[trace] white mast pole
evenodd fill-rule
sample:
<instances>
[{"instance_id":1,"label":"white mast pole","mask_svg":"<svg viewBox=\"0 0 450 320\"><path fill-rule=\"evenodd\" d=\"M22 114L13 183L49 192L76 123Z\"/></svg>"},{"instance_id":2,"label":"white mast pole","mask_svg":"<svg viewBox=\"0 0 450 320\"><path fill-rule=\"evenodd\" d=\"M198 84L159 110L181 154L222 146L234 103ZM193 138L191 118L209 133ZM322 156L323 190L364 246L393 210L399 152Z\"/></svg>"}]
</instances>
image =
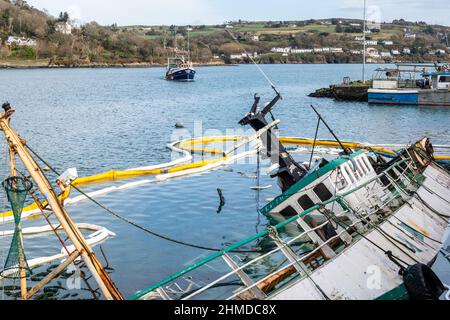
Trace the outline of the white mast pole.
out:
<instances>
[{"instance_id":1,"label":"white mast pole","mask_svg":"<svg viewBox=\"0 0 450 320\"><path fill-rule=\"evenodd\" d=\"M364 12L363 31L363 81L364 83L366 79L365 76L366 57L366 0L364 0Z\"/></svg>"}]
</instances>

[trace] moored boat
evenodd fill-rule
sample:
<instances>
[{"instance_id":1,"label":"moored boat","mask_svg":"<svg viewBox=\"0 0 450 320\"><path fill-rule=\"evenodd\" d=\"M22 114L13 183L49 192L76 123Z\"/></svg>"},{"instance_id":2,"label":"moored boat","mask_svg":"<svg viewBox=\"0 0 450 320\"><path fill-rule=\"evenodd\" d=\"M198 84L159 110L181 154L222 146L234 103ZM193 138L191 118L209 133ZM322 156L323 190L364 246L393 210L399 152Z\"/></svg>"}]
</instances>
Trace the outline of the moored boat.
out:
<instances>
[{"instance_id":1,"label":"moored boat","mask_svg":"<svg viewBox=\"0 0 450 320\"><path fill-rule=\"evenodd\" d=\"M439 106L450 106L450 67L445 65L423 64L397 64L395 69L383 68L378 68L372 83L372 87L368 91L368 98L369 104L398 105L416 105ZM436 70L429 71L430 67Z\"/></svg>"},{"instance_id":2,"label":"moored boat","mask_svg":"<svg viewBox=\"0 0 450 320\"><path fill-rule=\"evenodd\" d=\"M196 71L193 67L193 63L190 61L185 59L184 55L177 55L174 57L168 59L167 67L167 71L165 76L166 80L183 81L193 81L195 77Z\"/></svg>"}]
</instances>

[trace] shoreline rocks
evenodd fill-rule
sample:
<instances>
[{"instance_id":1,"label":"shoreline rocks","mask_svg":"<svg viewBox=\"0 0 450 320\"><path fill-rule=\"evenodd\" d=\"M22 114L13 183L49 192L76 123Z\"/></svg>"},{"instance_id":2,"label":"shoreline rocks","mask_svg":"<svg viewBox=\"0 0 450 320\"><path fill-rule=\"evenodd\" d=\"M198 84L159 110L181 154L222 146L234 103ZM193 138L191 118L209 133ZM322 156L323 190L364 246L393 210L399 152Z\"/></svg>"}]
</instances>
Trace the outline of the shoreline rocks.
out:
<instances>
[{"instance_id":1,"label":"shoreline rocks","mask_svg":"<svg viewBox=\"0 0 450 320\"><path fill-rule=\"evenodd\" d=\"M368 89L370 88L370 84L365 84L361 82L355 82L348 84L330 85L329 88L321 88L312 93L308 95L309 97L322 98L330 98L334 99L338 101L357 101L368 102Z\"/></svg>"}]
</instances>

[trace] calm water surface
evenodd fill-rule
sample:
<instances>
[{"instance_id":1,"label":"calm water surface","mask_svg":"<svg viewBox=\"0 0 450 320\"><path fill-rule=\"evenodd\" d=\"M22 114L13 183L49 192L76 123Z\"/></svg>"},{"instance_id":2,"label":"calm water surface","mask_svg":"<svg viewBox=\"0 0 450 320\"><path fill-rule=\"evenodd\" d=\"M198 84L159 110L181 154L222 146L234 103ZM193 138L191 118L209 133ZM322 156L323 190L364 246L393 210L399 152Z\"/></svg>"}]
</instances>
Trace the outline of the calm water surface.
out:
<instances>
[{"instance_id":1,"label":"calm water surface","mask_svg":"<svg viewBox=\"0 0 450 320\"><path fill-rule=\"evenodd\" d=\"M224 134L233 129L241 129L237 123L249 109L253 101L253 94L258 93L267 101L274 95L254 66L198 68L197 80L193 83L176 83L163 81L164 69L108 69L0 70L0 100L8 100L17 109L12 126L59 171L76 166L81 177L112 169L120 169L157 164L171 160L171 154L165 147L174 137L174 124L181 121L194 136L194 123L201 123L203 131L195 134ZM241 164L209 173L131 189L106 195L98 200L136 222L163 234L194 243L218 247L238 241L266 227L269 221L258 214L257 209L279 193L276 183L263 174L261 184L274 186L259 194L249 189L257 183L253 177L256 166ZM310 104L314 104L342 139L382 143L411 143L424 136L430 136L435 144L450 144L450 108L426 107L391 107L369 106L365 103L336 102L332 100L308 98L307 94L320 87L339 82L346 76L356 79L361 77L361 65L268 65L262 67L278 86L284 97L275 110L275 116L281 120L281 135L313 137L316 123ZM126 297L138 290L178 271L196 259L208 255L204 251L183 247L149 236L102 211L88 201L67 207L76 222L88 222L107 227L118 235L101 245L113 270L112 277ZM53 239L24 239L29 258L57 253L60 249ZM217 213L219 202L216 188L221 188L227 203L221 212ZM7 253L10 239L1 239L1 265ZM448 264L437 267L442 276L450 280ZM25 227L45 224L45 220L24 221ZM320 138L330 138L326 131L321 131ZM119 185L124 182L114 182L103 186ZM81 292L72 298L84 297L85 293ZM5 175L5 164L2 160L2 175ZM70 298L64 291L59 297ZM65 278L59 278L60 283L64 287ZM2 208L6 206L2 191ZM6 146L2 141L2 155ZM1 229L12 229L10 225Z\"/></svg>"}]
</instances>

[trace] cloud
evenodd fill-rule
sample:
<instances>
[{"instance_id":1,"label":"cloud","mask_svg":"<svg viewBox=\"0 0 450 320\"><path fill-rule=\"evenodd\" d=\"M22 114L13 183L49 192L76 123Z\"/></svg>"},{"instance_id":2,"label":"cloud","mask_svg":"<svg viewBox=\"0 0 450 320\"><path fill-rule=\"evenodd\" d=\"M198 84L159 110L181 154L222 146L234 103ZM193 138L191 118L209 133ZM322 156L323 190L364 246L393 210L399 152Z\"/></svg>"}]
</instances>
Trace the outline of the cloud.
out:
<instances>
[{"instance_id":1,"label":"cloud","mask_svg":"<svg viewBox=\"0 0 450 320\"><path fill-rule=\"evenodd\" d=\"M192 24L193 22L202 23L215 23L223 18L217 7L215 2L203 0L130 0L126 1L118 0L61 0L57 1L51 0L28 0L30 4L38 8L46 8L54 15L58 15L60 11L72 11L72 16L85 22L96 20L100 23L105 24L119 23L123 25L130 24Z\"/></svg>"},{"instance_id":2,"label":"cloud","mask_svg":"<svg viewBox=\"0 0 450 320\"><path fill-rule=\"evenodd\" d=\"M78 9L83 22L95 20L102 24L118 23L120 25L143 24L149 25L168 24L217 24L229 20L235 20L240 18L248 20L300 20L312 18L329 18L333 17L362 18L363 14L363 0L321 0L317 1L301 0L276 0L269 1L255 0L114 0L29 0L27 1L35 7L48 9L53 15L57 15L66 8L73 7ZM421 20L434 23L447 24L450 11L447 0L435 0L431 1L417 0L367 0L367 6L379 6L382 21L390 21L397 18L402 18L415 21Z\"/></svg>"}]
</instances>

